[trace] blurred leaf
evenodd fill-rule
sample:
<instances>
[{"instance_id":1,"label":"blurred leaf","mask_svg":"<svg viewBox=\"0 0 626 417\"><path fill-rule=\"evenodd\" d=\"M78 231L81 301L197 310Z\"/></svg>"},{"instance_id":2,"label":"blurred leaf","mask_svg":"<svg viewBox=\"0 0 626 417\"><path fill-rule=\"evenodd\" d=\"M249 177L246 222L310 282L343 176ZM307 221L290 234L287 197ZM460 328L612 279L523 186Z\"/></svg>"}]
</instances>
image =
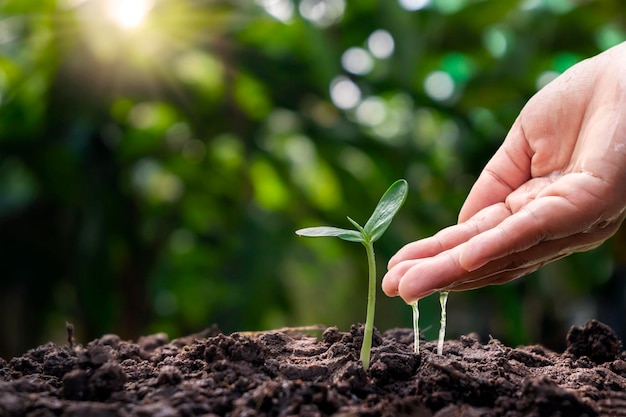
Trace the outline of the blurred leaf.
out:
<instances>
[{"instance_id":1,"label":"blurred leaf","mask_svg":"<svg viewBox=\"0 0 626 417\"><path fill-rule=\"evenodd\" d=\"M5 212L15 210L25 206L32 202L36 197L38 193L38 186L36 178L33 174L21 161L14 157L11 157L0 162L0 216Z\"/></svg>"},{"instance_id":2,"label":"blurred leaf","mask_svg":"<svg viewBox=\"0 0 626 417\"><path fill-rule=\"evenodd\" d=\"M242 110L252 119L259 120L268 115L272 108L271 100L266 90L265 86L253 77L243 73L239 73L236 77L235 82L235 99Z\"/></svg>"},{"instance_id":3,"label":"blurred leaf","mask_svg":"<svg viewBox=\"0 0 626 417\"><path fill-rule=\"evenodd\" d=\"M274 168L265 160L260 158L252 162L250 169L250 174L252 183L254 190L256 202L262 207L271 211L284 209L287 205L289 201L289 192Z\"/></svg>"},{"instance_id":4,"label":"blurred leaf","mask_svg":"<svg viewBox=\"0 0 626 417\"><path fill-rule=\"evenodd\" d=\"M224 81L224 70L222 64L213 56L198 50L187 52L177 59L175 63L175 70L178 76L181 80L197 90L203 95L214 100L220 98L223 93Z\"/></svg>"}]
</instances>

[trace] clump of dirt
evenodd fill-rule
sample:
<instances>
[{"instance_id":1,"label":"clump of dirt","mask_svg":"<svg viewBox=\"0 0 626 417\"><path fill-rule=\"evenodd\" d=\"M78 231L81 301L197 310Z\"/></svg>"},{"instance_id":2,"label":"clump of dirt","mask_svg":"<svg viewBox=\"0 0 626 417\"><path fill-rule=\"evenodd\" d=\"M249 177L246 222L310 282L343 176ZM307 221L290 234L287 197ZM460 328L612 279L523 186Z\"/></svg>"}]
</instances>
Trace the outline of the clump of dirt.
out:
<instances>
[{"instance_id":1,"label":"clump of dirt","mask_svg":"<svg viewBox=\"0 0 626 417\"><path fill-rule=\"evenodd\" d=\"M568 348L562 354L550 351L539 345L511 348L493 339L484 344L474 334L446 342L443 355L437 356L434 342L422 343L420 356L413 353L412 330L396 329L374 335L371 368L365 372L358 359L363 326L354 326L349 333L328 327L319 338L285 330L252 334L223 334L210 329L203 333L169 341L164 334L143 337L135 343L121 340L117 335L106 335L83 346L61 347L47 343L7 362L0 358L0 416L50 417L55 416L129 417L222 416L415 416L419 417L484 416L626 416L626 355L619 340L610 328L594 320L580 327L573 327L567 335Z\"/></svg>"}]
</instances>

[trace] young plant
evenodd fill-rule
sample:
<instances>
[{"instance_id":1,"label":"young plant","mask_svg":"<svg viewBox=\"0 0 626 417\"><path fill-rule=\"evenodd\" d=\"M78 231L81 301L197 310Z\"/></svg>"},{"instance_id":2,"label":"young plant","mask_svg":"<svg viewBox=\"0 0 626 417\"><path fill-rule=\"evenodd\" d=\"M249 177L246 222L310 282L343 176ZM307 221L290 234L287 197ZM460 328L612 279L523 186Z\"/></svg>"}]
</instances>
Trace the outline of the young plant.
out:
<instances>
[{"instance_id":1,"label":"young plant","mask_svg":"<svg viewBox=\"0 0 626 417\"><path fill-rule=\"evenodd\" d=\"M305 228L295 231L299 236L314 237L336 237L348 241L361 243L365 246L368 263L368 271L369 279L367 308L363 342L361 349L360 358L365 370L369 369L370 355L374 323L376 290L376 267L373 243L383 235L397 212L404 202L408 192L408 185L405 180L401 179L395 182L387 189L367 222L362 226L348 216L348 219L357 230L345 229L327 226Z\"/></svg>"},{"instance_id":2,"label":"young plant","mask_svg":"<svg viewBox=\"0 0 626 417\"><path fill-rule=\"evenodd\" d=\"M440 325L439 335L437 349L437 354L442 356L446 329L446 309L447 301L449 293L448 291L441 291L440 294L440 304L441 308Z\"/></svg>"}]
</instances>

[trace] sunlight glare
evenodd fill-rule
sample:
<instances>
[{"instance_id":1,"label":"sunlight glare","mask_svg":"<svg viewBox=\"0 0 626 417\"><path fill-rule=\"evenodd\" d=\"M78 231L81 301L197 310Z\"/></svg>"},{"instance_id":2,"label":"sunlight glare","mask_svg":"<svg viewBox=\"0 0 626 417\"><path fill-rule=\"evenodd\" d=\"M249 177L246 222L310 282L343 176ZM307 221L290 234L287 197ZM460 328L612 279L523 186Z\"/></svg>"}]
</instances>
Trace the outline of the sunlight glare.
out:
<instances>
[{"instance_id":1,"label":"sunlight glare","mask_svg":"<svg viewBox=\"0 0 626 417\"><path fill-rule=\"evenodd\" d=\"M143 21L153 5L151 0L106 0L106 7L109 17L117 24L121 27L127 29L132 29L138 27Z\"/></svg>"}]
</instances>

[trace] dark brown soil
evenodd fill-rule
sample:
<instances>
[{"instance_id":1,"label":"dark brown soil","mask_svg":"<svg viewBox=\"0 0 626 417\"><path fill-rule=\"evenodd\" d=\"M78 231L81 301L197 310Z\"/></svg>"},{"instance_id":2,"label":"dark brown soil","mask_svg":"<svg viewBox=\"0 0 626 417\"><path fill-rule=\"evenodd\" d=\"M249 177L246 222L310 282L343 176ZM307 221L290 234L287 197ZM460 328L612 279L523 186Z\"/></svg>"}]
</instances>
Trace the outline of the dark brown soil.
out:
<instances>
[{"instance_id":1,"label":"dark brown soil","mask_svg":"<svg viewBox=\"0 0 626 417\"><path fill-rule=\"evenodd\" d=\"M136 343L127 342L114 335L106 335L82 347L43 345L7 362L0 358L0 416L46 417L51 416L128 417L223 416L437 416L626 416L626 352L612 330L601 323L590 321L585 326L572 328L567 336L568 349L561 355L539 346L508 347L493 339L483 344L472 334L446 343L443 356L436 355L434 342L422 343L421 355L412 354L412 330L394 330L375 335L371 368L365 372L358 360L362 332L359 326L346 333L327 328L320 339L287 330L254 334L233 334L229 336L211 331L171 341L161 334L142 338Z\"/></svg>"}]
</instances>

